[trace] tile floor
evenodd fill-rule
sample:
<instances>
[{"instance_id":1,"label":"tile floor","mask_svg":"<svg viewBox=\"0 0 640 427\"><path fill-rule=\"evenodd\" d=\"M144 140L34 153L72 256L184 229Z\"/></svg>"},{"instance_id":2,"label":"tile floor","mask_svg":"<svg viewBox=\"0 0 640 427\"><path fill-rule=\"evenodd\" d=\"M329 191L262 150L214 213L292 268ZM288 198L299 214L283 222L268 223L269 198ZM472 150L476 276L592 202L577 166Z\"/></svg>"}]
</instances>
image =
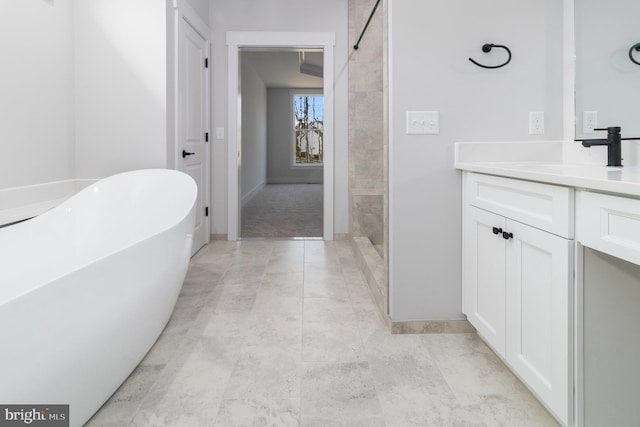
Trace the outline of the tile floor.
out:
<instances>
[{"instance_id":1,"label":"tile floor","mask_svg":"<svg viewBox=\"0 0 640 427\"><path fill-rule=\"evenodd\" d=\"M193 260L171 320L153 348L130 377L90 421L88 426L385 426L557 426L545 410L475 334L391 335L380 320L348 242L246 240L239 242L216 241L202 249Z\"/></svg>"}]
</instances>

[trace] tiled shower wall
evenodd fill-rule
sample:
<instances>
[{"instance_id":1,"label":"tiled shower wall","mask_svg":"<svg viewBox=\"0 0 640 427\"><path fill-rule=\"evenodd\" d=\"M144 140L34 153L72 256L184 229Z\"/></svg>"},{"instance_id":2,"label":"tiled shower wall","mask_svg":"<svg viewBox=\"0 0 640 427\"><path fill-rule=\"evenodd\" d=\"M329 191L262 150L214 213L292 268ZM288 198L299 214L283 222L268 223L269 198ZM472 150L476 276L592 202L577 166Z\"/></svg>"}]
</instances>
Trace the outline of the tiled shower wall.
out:
<instances>
[{"instance_id":1,"label":"tiled shower wall","mask_svg":"<svg viewBox=\"0 0 640 427\"><path fill-rule=\"evenodd\" d=\"M386 152L384 94L384 1L379 5L357 51L353 48L377 0L349 0L349 40L351 48L349 63L349 186L350 208L350 229L353 237L368 237L375 246L382 252L385 245L385 204L387 187L386 172Z\"/></svg>"}]
</instances>

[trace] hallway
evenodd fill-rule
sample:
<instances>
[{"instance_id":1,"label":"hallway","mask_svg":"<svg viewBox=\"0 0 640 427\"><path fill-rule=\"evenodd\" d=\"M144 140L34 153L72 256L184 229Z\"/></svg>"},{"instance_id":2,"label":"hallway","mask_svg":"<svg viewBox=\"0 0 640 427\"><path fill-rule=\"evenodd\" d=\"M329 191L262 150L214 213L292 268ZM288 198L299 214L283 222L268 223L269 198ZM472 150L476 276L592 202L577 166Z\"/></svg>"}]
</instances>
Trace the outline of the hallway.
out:
<instances>
[{"instance_id":1,"label":"hallway","mask_svg":"<svg viewBox=\"0 0 640 427\"><path fill-rule=\"evenodd\" d=\"M87 426L250 426L255 425L302 426L557 426L548 413L475 334L391 335L380 319L348 242L256 240L236 242L216 241L203 248L191 261L190 269L172 318L160 338L131 376L90 421Z\"/></svg>"},{"instance_id":2,"label":"hallway","mask_svg":"<svg viewBox=\"0 0 640 427\"><path fill-rule=\"evenodd\" d=\"M323 237L323 184L268 184L259 192L242 208L241 221L241 237L261 238L272 237L280 238L285 237Z\"/></svg>"}]
</instances>

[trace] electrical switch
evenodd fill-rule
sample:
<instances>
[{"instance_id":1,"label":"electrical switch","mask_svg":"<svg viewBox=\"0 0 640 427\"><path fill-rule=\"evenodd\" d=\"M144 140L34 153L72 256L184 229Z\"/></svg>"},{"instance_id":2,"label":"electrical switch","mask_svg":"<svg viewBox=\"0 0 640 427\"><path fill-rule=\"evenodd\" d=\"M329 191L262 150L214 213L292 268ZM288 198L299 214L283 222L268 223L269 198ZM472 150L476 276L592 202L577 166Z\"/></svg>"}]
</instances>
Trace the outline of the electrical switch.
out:
<instances>
[{"instance_id":1,"label":"electrical switch","mask_svg":"<svg viewBox=\"0 0 640 427\"><path fill-rule=\"evenodd\" d=\"M406 134L439 134L439 111L407 111L407 125Z\"/></svg>"}]
</instances>

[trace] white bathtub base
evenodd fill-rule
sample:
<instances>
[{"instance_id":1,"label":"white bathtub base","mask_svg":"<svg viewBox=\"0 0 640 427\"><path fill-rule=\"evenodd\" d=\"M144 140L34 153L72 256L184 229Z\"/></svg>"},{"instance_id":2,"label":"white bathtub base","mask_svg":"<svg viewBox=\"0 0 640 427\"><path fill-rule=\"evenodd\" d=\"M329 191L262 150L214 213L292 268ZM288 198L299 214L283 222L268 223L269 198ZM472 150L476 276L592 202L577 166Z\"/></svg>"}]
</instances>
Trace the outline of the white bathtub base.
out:
<instances>
[{"instance_id":1,"label":"white bathtub base","mask_svg":"<svg viewBox=\"0 0 640 427\"><path fill-rule=\"evenodd\" d=\"M191 235L186 233L193 230L193 206L186 208L186 216L179 215L179 222L172 227L161 226L157 233L143 240L126 245L118 252L99 257L92 262L3 303L0 307L0 333L5 343L0 354L0 401L6 404L69 404L71 426L81 426L95 413L136 367L154 343L169 320L187 271L191 248ZM35 268L46 268L46 260L29 260ZM28 221L8 228L30 227Z\"/></svg>"}]
</instances>

